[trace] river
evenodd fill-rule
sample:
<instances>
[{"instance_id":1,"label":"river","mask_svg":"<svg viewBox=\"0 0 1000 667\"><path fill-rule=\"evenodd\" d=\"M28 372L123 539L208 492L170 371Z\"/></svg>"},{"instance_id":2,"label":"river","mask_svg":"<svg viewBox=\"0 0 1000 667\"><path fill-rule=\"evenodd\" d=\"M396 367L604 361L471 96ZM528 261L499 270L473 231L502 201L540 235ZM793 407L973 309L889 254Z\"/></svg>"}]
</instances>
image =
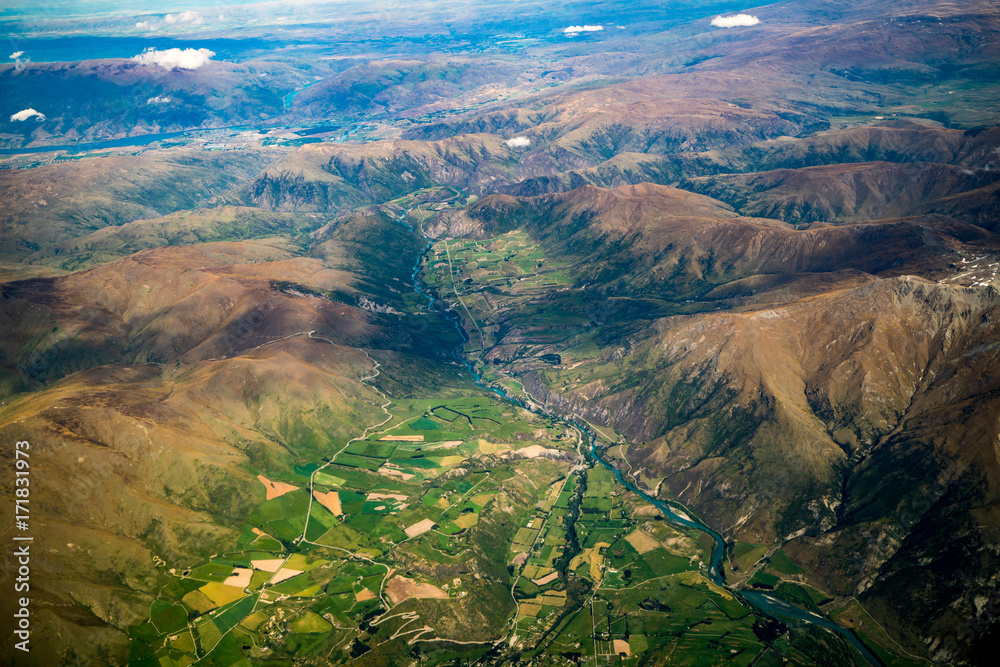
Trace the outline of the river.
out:
<instances>
[{"instance_id":1,"label":"river","mask_svg":"<svg viewBox=\"0 0 1000 667\"><path fill-rule=\"evenodd\" d=\"M855 633L817 614L807 611L767 593L749 590L738 590L726 585L720 568L720 564L725 554L725 541L719 533L705 525L691 520L677 514L669 504L651 496L626 480L620 471L601 457L596 445L597 441L588 431L591 447L591 454L594 459L614 474L618 482L655 506L673 523L684 527L696 529L706 533L712 537L714 541L712 557L708 569L710 579L715 583L724 587L744 602L772 617L780 616L818 625L839 634L849 643L874 667L879 667L882 663L860 640Z\"/></svg>"},{"instance_id":2,"label":"river","mask_svg":"<svg viewBox=\"0 0 1000 667\"><path fill-rule=\"evenodd\" d=\"M166 133L141 135L117 139L75 144L41 146L25 148L0 148L0 155L9 155L67 151L71 153L75 153L112 148L147 145L155 142L189 135L200 131L205 132L228 128L215 128L203 130L191 130Z\"/></svg>"},{"instance_id":3,"label":"river","mask_svg":"<svg viewBox=\"0 0 1000 667\"><path fill-rule=\"evenodd\" d=\"M283 100L285 109L291 109L294 99L298 94L307 89L324 80L322 79L318 79L307 84L302 87L287 94Z\"/></svg>"},{"instance_id":4,"label":"river","mask_svg":"<svg viewBox=\"0 0 1000 667\"><path fill-rule=\"evenodd\" d=\"M598 439L588 426L580 424L572 417L544 412L539 409L540 414L557 419L579 431L590 445L589 452L592 460L608 469L620 484L659 509L670 522L678 526L702 531L713 538L713 547L707 575L716 584L725 588L745 604L773 618L781 617L819 626L838 634L861 654L871 667L882 667L883 663L864 644L855 633L817 614L803 609L765 592L749 590L739 590L727 585L720 566L725 554L725 541L721 534L704 524L692 519L686 514L681 514L669 504L652 496L624 478L621 472L602 457L597 445ZM461 338L461 343L452 351L452 355L463 364L479 386L495 393L504 400L524 408L525 404L518 398L509 396L505 389L483 383L481 375L464 353L465 344L471 340L461 323L461 316L455 309L444 310L437 308L439 312L452 321ZM406 220L411 209L406 209L397 221L411 232L420 233L428 242L418 259L412 274L413 290L428 301L427 308L433 311L437 299L423 289L420 279L424 256L431 250L434 241L413 228Z\"/></svg>"}]
</instances>

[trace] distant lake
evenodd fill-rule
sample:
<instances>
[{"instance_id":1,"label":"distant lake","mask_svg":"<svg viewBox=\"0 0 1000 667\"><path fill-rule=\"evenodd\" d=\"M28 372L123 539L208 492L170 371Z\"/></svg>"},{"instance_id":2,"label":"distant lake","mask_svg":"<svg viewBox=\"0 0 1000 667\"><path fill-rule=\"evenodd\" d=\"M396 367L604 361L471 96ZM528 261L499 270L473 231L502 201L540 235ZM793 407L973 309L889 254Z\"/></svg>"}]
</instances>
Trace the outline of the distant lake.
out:
<instances>
[{"instance_id":1,"label":"distant lake","mask_svg":"<svg viewBox=\"0 0 1000 667\"><path fill-rule=\"evenodd\" d=\"M88 151L122 147L147 145L159 141L211 132L227 130L244 131L249 128L242 126L228 126L216 128L202 128L166 133L138 135L130 137L91 142L61 145L51 145L23 148L6 148L0 149L0 155L7 155L67 151L71 153L79 153Z\"/></svg>"},{"instance_id":2,"label":"distant lake","mask_svg":"<svg viewBox=\"0 0 1000 667\"><path fill-rule=\"evenodd\" d=\"M48 39L7 39L11 52L24 51L27 58L36 63L45 62L68 62L94 59L131 58L150 46L159 49L180 48L206 48L216 53L215 60L241 61L274 46L261 39L207 39L203 38L183 39L160 37L100 37L79 36Z\"/></svg>"},{"instance_id":3,"label":"distant lake","mask_svg":"<svg viewBox=\"0 0 1000 667\"><path fill-rule=\"evenodd\" d=\"M145 145L158 141L183 136L189 132L180 132L143 135L126 138L86 143L25 148L6 148L0 149L0 155L26 154L61 151L65 150L74 153L111 148Z\"/></svg>"},{"instance_id":4,"label":"distant lake","mask_svg":"<svg viewBox=\"0 0 1000 667\"><path fill-rule=\"evenodd\" d=\"M223 11L225 7L234 3L223 0L43 0L30 6L0 8L0 17L7 19L46 19L59 18L127 15L160 14L188 9L204 11L211 7L217 7ZM241 0L240 5L249 5L268 1L266 0Z\"/></svg>"}]
</instances>

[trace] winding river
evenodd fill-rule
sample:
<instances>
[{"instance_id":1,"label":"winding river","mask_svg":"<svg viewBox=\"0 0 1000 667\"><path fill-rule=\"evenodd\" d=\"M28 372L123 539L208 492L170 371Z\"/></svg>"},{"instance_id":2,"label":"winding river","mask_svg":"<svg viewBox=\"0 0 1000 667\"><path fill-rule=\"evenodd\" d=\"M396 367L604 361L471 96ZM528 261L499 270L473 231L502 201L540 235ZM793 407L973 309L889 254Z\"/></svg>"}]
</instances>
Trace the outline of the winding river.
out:
<instances>
[{"instance_id":1,"label":"winding river","mask_svg":"<svg viewBox=\"0 0 1000 667\"><path fill-rule=\"evenodd\" d=\"M287 109L291 109L293 104L294 98L303 91L323 81L323 79L318 79L303 86L303 87L290 92L283 98L284 108Z\"/></svg>"},{"instance_id":2,"label":"winding river","mask_svg":"<svg viewBox=\"0 0 1000 667\"><path fill-rule=\"evenodd\" d=\"M708 569L709 578L715 583L726 588L739 599L772 617L780 616L820 626L839 634L852 646L874 667L879 667L882 663L861 641L855 633L817 614L807 611L769 594L760 591L746 590L738 590L726 585L720 568L720 564L725 554L725 541L720 534L707 526L680 514L668 504L651 496L624 478L621 472L601 457L596 445L597 440L587 431L591 444L591 454L596 461L613 473L619 483L640 496L658 508L672 523L704 532L711 536L714 542L712 555Z\"/></svg>"},{"instance_id":3,"label":"winding river","mask_svg":"<svg viewBox=\"0 0 1000 667\"><path fill-rule=\"evenodd\" d=\"M721 534L702 523L694 520L687 514L641 489L624 477L620 470L603 458L598 447L598 439L589 426L578 423L573 417L545 412L539 409L540 414L557 419L579 431L589 444L589 454L593 461L609 470L620 484L656 507L672 524L704 532L713 538L713 547L708 569L708 577L716 584L725 588L743 603L773 618L783 618L820 626L839 635L860 653L872 667L882 667L883 663L865 645L855 633L815 613L802 609L773 595L760 591L736 589L727 585L720 566L725 554L725 541ZM423 288L420 278L424 257L432 248L434 241L411 226L406 220L411 209L406 209L398 219L399 223L412 232L421 234L428 242L418 259L412 274L412 285L415 292L427 300L427 309L436 311L451 320L461 338L461 343L452 350L452 356L466 367L478 386L493 392L506 401L523 408L528 408L521 399L510 395L502 388L484 383L481 375L464 353L465 344L471 340L462 323L460 314L452 308L435 307L437 299Z\"/></svg>"}]
</instances>

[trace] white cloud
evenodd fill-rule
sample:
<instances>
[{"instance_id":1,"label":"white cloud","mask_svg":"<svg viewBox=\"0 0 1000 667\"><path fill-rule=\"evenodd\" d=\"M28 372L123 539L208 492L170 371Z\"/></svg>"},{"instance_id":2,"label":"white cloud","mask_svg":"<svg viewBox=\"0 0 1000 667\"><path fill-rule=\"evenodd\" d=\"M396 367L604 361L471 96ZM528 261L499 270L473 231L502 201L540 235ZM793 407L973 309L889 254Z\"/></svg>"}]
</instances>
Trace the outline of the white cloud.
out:
<instances>
[{"instance_id":1,"label":"white cloud","mask_svg":"<svg viewBox=\"0 0 1000 667\"><path fill-rule=\"evenodd\" d=\"M25 121L32 117L36 117L40 120L45 120L45 115L31 108L27 108L16 113L10 116L10 121Z\"/></svg>"},{"instance_id":2,"label":"white cloud","mask_svg":"<svg viewBox=\"0 0 1000 667\"><path fill-rule=\"evenodd\" d=\"M157 96L148 98L146 104L164 104L169 103L173 100L168 96Z\"/></svg>"},{"instance_id":3,"label":"white cloud","mask_svg":"<svg viewBox=\"0 0 1000 667\"><path fill-rule=\"evenodd\" d=\"M601 31L605 28L600 25L587 25L577 26L573 25L564 29L564 34L574 36L582 32L592 32Z\"/></svg>"},{"instance_id":4,"label":"white cloud","mask_svg":"<svg viewBox=\"0 0 1000 667\"><path fill-rule=\"evenodd\" d=\"M177 14L167 14L164 18L165 22L169 24L176 24L189 23L193 25L201 25L204 21L203 19L197 11L190 10Z\"/></svg>"},{"instance_id":5,"label":"white cloud","mask_svg":"<svg viewBox=\"0 0 1000 667\"><path fill-rule=\"evenodd\" d=\"M717 16L711 21L711 25L724 28L741 27L751 26L759 24L760 20L755 16L747 14L737 14L728 16Z\"/></svg>"},{"instance_id":6,"label":"white cloud","mask_svg":"<svg viewBox=\"0 0 1000 667\"><path fill-rule=\"evenodd\" d=\"M166 69L183 69L192 70L197 69L208 63L215 52L204 48L198 49L189 48L182 50L177 48L158 50L150 46L132 59L144 65L157 65Z\"/></svg>"},{"instance_id":7,"label":"white cloud","mask_svg":"<svg viewBox=\"0 0 1000 667\"><path fill-rule=\"evenodd\" d=\"M14 71L19 73L23 71L28 63L30 63L30 58L22 58L24 51L18 51L11 54L10 58L15 60L15 64Z\"/></svg>"},{"instance_id":8,"label":"white cloud","mask_svg":"<svg viewBox=\"0 0 1000 667\"><path fill-rule=\"evenodd\" d=\"M530 145L530 139L527 137L515 137L510 139L506 140L506 145L511 148L520 147L526 147Z\"/></svg>"},{"instance_id":9,"label":"white cloud","mask_svg":"<svg viewBox=\"0 0 1000 667\"><path fill-rule=\"evenodd\" d=\"M136 22L135 27L139 29L146 29L150 27L150 23L151 22L147 21Z\"/></svg>"}]
</instances>

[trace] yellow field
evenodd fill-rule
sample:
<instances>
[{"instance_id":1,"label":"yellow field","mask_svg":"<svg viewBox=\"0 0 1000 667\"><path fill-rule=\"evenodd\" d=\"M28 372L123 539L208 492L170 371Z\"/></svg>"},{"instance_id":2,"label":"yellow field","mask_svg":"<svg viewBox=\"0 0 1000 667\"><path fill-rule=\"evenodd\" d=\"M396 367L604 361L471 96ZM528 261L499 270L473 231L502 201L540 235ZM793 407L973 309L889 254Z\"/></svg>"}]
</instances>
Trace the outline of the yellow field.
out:
<instances>
[{"instance_id":1,"label":"yellow field","mask_svg":"<svg viewBox=\"0 0 1000 667\"><path fill-rule=\"evenodd\" d=\"M526 604L522 603L520 606L520 614L523 616L536 617L541 610L541 605L535 604Z\"/></svg>"},{"instance_id":2,"label":"yellow field","mask_svg":"<svg viewBox=\"0 0 1000 667\"><path fill-rule=\"evenodd\" d=\"M320 504L336 516L340 516L342 513L342 509L338 491L331 491L326 493L314 491L314 497Z\"/></svg>"},{"instance_id":3,"label":"yellow field","mask_svg":"<svg viewBox=\"0 0 1000 667\"><path fill-rule=\"evenodd\" d=\"M561 597L547 595L540 598L541 603L545 606L561 607L564 606L566 601L565 596Z\"/></svg>"},{"instance_id":4,"label":"yellow field","mask_svg":"<svg viewBox=\"0 0 1000 667\"><path fill-rule=\"evenodd\" d=\"M542 606L547 606L560 608L564 606L566 602L566 595L565 591L551 591L530 599L525 600L522 604L522 610L525 603L528 604Z\"/></svg>"},{"instance_id":5,"label":"yellow field","mask_svg":"<svg viewBox=\"0 0 1000 667\"><path fill-rule=\"evenodd\" d=\"M435 457L428 456L427 459L435 462L443 468L454 467L466 460L466 457L458 455L451 455L453 456Z\"/></svg>"},{"instance_id":6,"label":"yellow field","mask_svg":"<svg viewBox=\"0 0 1000 667\"><path fill-rule=\"evenodd\" d=\"M257 478L265 487L266 491L266 499L271 500L281 496L292 491L298 490L298 487L282 482L273 482L262 475L258 475Z\"/></svg>"},{"instance_id":7,"label":"yellow field","mask_svg":"<svg viewBox=\"0 0 1000 667\"><path fill-rule=\"evenodd\" d=\"M276 584L298 575L302 573L302 571L283 567L274 574L270 581L272 584Z\"/></svg>"},{"instance_id":8,"label":"yellow field","mask_svg":"<svg viewBox=\"0 0 1000 667\"><path fill-rule=\"evenodd\" d=\"M543 577L535 579L531 579L533 583L539 586L544 586L558 578L558 572L551 572Z\"/></svg>"},{"instance_id":9,"label":"yellow field","mask_svg":"<svg viewBox=\"0 0 1000 667\"><path fill-rule=\"evenodd\" d=\"M430 530L435 522L427 518L408 527L404 531L408 537L415 537L424 533Z\"/></svg>"},{"instance_id":10,"label":"yellow field","mask_svg":"<svg viewBox=\"0 0 1000 667\"><path fill-rule=\"evenodd\" d=\"M628 534L625 539L638 553L643 554L655 549L662 544L658 541L641 529L637 528Z\"/></svg>"},{"instance_id":11,"label":"yellow field","mask_svg":"<svg viewBox=\"0 0 1000 667\"><path fill-rule=\"evenodd\" d=\"M284 564L284 559L277 558L279 559L270 559L252 560L251 563L254 568L255 569L267 572L275 572Z\"/></svg>"},{"instance_id":12,"label":"yellow field","mask_svg":"<svg viewBox=\"0 0 1000 667\"><path fill-rule=\"evenodd\" d=\"M471 499L471 502L481 507L485 507L488 503L496 494L494 493L482 493L474 495Z\"/></svg>"},{"instance_id":13,"label":"yellow field","mask_svg":"<svg viewBox=\"0 0 1000 667\"><path fill-rule=\"evenodd\" d=\"M491 443L483 439L479 439L478 442L480 451L484 454L495 454L511 450L510 445L505 444Z\"/></svg>"},{"instance_id":14,"label":"yellow field","mask_svg":"<svg viewBox=\"0 0 1000 667\"><path fill-rule=\"evenodd\" d=\"M570 569L574 570L584 563L589 563L590 567L590 575L594 581L599 583L602 579L603 575L601 568L604 562L604 556L600 553L601 549L609 548L610 544L603 542L599 542L593 547L585 550L573 558L570 564Z\"/></svg>"},{"instance_id":15,"label":"yellow field","mask_svg":"<svg viewBox=\"0 0 1000 667\"><path fill-rule=\"evenodd\" d=\"M446 599L449 597L447 593L438 587L428 583L418 583L411 579L397 575L390 580L386 585L385 590L386 595L394 604L398 604L404 600L411 598L431 598Z\"/></svg>"},{"instance_id":16,"label":"yellow field","mask_svg":"<svg viewBox=\"0 0 1000 667\"><path fill-rule=\"evenodd\" d=\"M218 606L222 606L246 596L241 589L214 582L210 582L198 589L200 591L214 603Z\"/></svg>"},{"instance_id":17,"label":"yellow field","mask_svg":"<svg viewBox=\"0 0 1000 667\"><path fill-rule=\"evenodd\" d=\"M254 612L240 623L240 626L252 631L256 630L259 625L269 618L268 615L258 611L259 612Z\"/></svg>"},{"instance_id":18,"label":"yellow field","mask_svg":"<svg viewBox=\"0 0 1000 667\"><path fill-rule=\"evenodd\" d=\"M204 613L218 606L213 603L210 599L198 590L194 590L189 592L183 596L182 601L199 614Z\"/></svg>"},{"instance_id":19,"label":"yellow field","mask_svg":"<svg viewBox=\"0 0 1000 667\"><path fill-rule=\"evenodd\" d=\"M250 586L253 570L249 568L240 568L236 567L234 570L234 574L229 577L223 584L227 586L236 587L242 589Z\"/></svg>"}]
</instances>

